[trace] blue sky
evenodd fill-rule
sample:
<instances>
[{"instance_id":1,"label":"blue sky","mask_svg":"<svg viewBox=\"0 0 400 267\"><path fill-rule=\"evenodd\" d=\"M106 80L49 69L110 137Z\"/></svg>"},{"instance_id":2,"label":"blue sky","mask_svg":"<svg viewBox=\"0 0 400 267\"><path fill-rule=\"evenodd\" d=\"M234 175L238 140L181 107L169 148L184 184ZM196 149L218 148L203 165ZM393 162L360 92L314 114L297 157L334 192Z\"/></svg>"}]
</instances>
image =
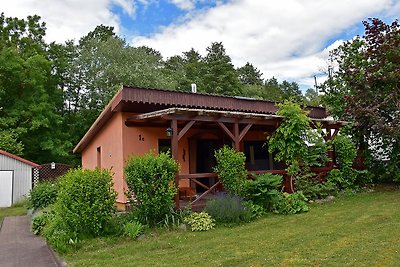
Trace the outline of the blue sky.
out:
<instances>
[{"instance_id":1,"label":"blue sky","mask_svg":"<svg viewBox=\"0 0 400 267\"><path fill-rule=\"evenodd\" d=\"M115 3L111 4L110 10L119 17L122 29L121 35L126 37L134 35L150 36L156 32L162 27L181 21L190 12L209 9L214 7L218 4L214 1L202 1L193 3L193 8L187 9L183 9L171 2L165 1L151 1L153 2L144 3L138 2L136 6L135 16L131 16L126 13L122 7ZM218 2L222 4L222 1Z\"/></svg>"},{"instance_id":2,"label":"blue sky","mask_svg":"<svg viewBox=\"0 0 400 267\"><path fill-rule=\"evenodd\" d=\"M7 16L25 17L34 14L40 15L47 25L47 41L63 42L72 39L77 40L101 24L114 26L117 33L132 45L145 45L160 51L165 58L182 53L193 48L205 55L207 47L214 41L222 42L236 67L243 66L247 61L252 63L264 74L264 78L276 77L280 80L296 81L305 89L314 85L314 75L318 76L318 83L323 82L328 65L329 51L358 34L363 34L362 21L370 17L377 17L389 23L400 16L400 0L226 0L77 0L14 0L2 2L0 8Z\"/></svg>"}]
</instances>

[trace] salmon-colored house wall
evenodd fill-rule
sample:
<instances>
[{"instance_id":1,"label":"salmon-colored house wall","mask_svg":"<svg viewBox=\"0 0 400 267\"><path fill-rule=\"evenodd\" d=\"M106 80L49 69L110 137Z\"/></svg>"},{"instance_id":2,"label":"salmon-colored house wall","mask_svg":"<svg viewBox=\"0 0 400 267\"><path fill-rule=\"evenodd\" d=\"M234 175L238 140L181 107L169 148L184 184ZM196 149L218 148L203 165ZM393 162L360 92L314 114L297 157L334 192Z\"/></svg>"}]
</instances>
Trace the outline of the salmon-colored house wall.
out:
<instances>
[{"instance_id":1,"label":"salmon-colored house wall","mask_svg":"<svg viewBox=\"0 0 400 267\"><path fill-rule=\"evenodd\" d=\"M96 167L110 169L114 173L113 180L115 189L118 193L117 202L123 203L126 201L123 193L125 189L125 184L122 178L123 174L123 139L122 141L123 122L121 113L115 113L109 121L103 126L101 131L96 135L82 152L82 167L86 169L95 169Z\"/></svg>"},{"instance_id":2,"label":"salmon-colored house wall","mask_svg":"<svg viewBox=\"0 0 400 267\"><path fill-rule=\"evenodd\" d=\"M165 128L144 127L127 127L124 122L128 117L134 115L131 113L124 113L120 112L114 114L82 152L82 167L86 169L95 169L96 167L110 169L113 175L114 188L118 194L117 199L117 203L118 207L125 203L127 199L125 195L127 188L123 170L126 162L130 156L137 155L143 155L151 151L158 153L158 143L159 139L167 139L166 135ZM187 137L180 142L178 151L179 157L180 173L185 174L189 173L189 152ZM189 186L188 180L182 180L180 186Z\"/></svg>"}]
</instances>

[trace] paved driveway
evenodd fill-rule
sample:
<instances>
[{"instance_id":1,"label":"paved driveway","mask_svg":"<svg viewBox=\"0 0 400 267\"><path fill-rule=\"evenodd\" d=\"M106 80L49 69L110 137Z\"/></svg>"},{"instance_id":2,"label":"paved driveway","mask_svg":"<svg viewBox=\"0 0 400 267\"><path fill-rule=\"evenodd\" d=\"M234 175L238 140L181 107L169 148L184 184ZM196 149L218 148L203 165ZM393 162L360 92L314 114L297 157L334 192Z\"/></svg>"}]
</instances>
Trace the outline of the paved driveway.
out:
<instances>
[{"instance_id":1,"label":"paved driveway","mask_svg":"<svg viewBox=\"0 0 400 267\"><path fill-rule=\"evenodd\" d=\"M47 267L60 266L61 264L45 242L30 231L30 221L28 216L17 216L13 217L5 217L0 232L0 267Z\"/></svg>"}]
</instances>

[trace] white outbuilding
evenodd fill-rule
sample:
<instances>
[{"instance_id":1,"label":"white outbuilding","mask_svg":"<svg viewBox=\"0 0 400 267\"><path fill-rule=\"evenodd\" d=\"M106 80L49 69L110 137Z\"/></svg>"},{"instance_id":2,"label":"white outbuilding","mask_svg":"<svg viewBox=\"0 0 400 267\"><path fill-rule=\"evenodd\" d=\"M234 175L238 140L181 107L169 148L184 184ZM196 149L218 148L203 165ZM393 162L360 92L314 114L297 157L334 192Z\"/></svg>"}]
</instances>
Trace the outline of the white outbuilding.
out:
<instances>
[{"instance_id":1,"label":"white outbuilding","mask_svg":"<svg viewBox=\"0 0 400 267\"><path fill-rule=\"evenodd\" d=\"M33 173L34 168L38 168L39 165L30 161L2 150L0 150L0 207L10 207L12 204L17 202L28 195L29 191L32 189Z\"/></svg>"}]
</instances>

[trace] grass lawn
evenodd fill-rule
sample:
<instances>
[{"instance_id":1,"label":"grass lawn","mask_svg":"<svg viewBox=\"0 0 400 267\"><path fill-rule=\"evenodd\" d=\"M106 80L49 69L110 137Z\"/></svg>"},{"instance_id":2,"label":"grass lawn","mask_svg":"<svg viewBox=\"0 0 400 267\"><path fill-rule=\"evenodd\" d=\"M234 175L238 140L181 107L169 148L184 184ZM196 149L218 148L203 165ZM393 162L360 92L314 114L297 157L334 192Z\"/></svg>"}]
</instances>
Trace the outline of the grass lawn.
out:
<instances>
[{"instance_id":1,"label":"grass lawn","mask_svg":"<svg viewBox=\"0 0 400 267\"><path fill-rule=\"evenodd\" d=\"M76 252L62 256L70 266L400 266L400 191L381 191L343 197L332 203L311 206L311 210L307 213L287 216L279 215L270 215L251 223L231 228L222 227L206 232L174 232L162 231L139 241L130 241L124 238L104 239L97 239L86 243L82 249Z\"/></svg>"},{"instance_id":2,"label":"grass lawn","mask_svg":"<svg viewBox=\"0 0 400 267\"><path fill-rule=\"evenodd\" d=\"M0 225L4 217L11 216L19 216L26 215L27 213L27 209L24 204L18 204L20 203L8 208L0 208Z\"/></svg>"}]
</instances>

